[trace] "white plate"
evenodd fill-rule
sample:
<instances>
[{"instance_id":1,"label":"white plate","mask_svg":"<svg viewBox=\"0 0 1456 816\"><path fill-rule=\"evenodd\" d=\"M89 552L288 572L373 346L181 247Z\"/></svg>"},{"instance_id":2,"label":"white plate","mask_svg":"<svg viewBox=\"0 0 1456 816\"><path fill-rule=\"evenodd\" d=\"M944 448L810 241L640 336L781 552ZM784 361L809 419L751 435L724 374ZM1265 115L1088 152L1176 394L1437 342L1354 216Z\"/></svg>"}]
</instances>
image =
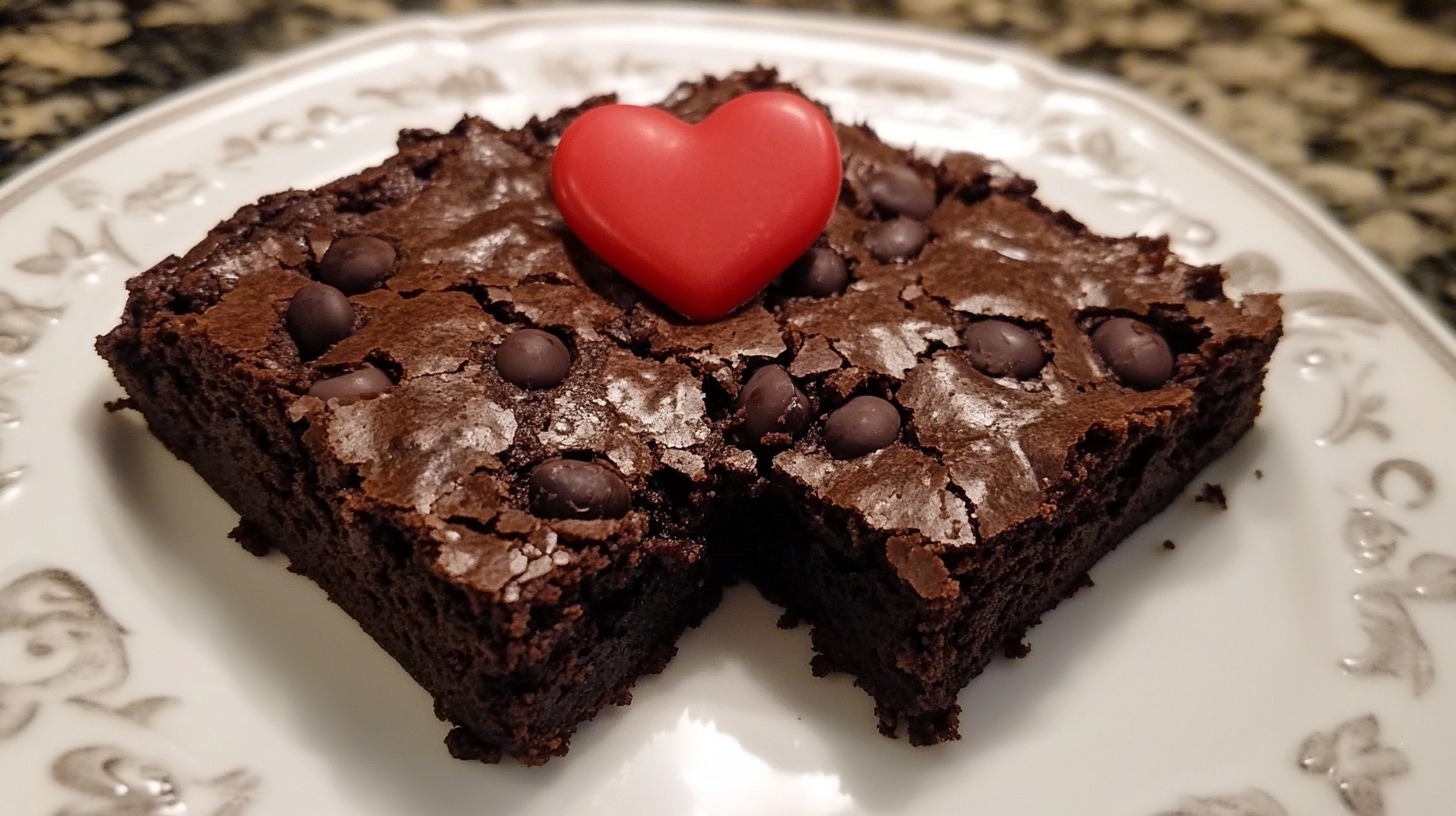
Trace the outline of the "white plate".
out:
<instances>
[{"instance_id":1,"label":"white plate","mask_svg":"<svg viewBox=\"0 0 1456 816\"><path fill-rule=\"evenodd\" d=\"M0 194L0 647L0 811L37 814L739 814L942 813L1424 816L1449 813L1456 796L1456 544L1456 447L1448 417L1456 396L1453 342L1365 253L1283 184L1139 96L998 45L873 24L766 13L650 7L521 11L454 21L407 20L236 74L128 117L40 164ZM812 679L806 633L775 629L776 609L737 589L663 674L640 683L633 706L608 712L581 730L569 756L539 770L450 760L426 695L311 584L225 540L235 516L130 416L101 410L120 391L90 345L118 319L126 277L196 242L213 223L265 192L320 183L385 157L399 127L448 126L466 109L509 124L614 87L636 102L657 98L679 79L771 62L844 117L868 119L891 141L990 152L1042 182L1045 196L1105 232L1170 232L1191 259L1230 260L1239 287L1285 291L1289 330L1270 377L1266 411L1254 433L1199 480L1223 485L1227 513L1184 497L1095 569L1095 582L1033 629L1028 659L998 662L964 692L964 740L924 750L876 734L869 700L842 677Z\"/></svg>"}]
</instances>

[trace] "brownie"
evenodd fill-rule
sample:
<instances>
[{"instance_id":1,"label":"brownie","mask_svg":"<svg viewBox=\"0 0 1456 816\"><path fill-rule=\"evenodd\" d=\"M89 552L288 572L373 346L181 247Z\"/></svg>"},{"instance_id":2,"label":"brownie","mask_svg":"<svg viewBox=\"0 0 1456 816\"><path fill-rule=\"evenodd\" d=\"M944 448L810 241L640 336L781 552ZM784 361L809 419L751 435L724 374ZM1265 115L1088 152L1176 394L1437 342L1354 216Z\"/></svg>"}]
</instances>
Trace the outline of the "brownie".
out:
<instances>
[{"instance_id":1,"label":"brownie","mask_svg":"<svg viewBox=\"0 0 1456 816\"><path fill-rule=\"evenodd\" d=\"M875 699L882 732L925 745L957 737L958 693L998 652L1015 651L1025 630L1082 584L1095 561L1166 504L1252 425L1281 319L1275 296L1226 297L1220 269L1180 262L1162 239L1101 237L1034 198L1034 185L991 160L956 152L934 163L880 141L867 125L836 125L845 166L840 202L819 242L756 299L722 319L696 325L677 317L596 258L565 226L549 195L551 149L566 126L603 97L511 131L469 116L448 133L406 131L385 163L315 190L270 195L215 228L199 246L134 278L122 323L97 344L154 434L240 513L236 538L252 551L280 550L433 694L455 756L539 763L565 752L573 729L670 659L678 635L714 608L722 583L743 577L812 628L815 672L846 671ZM683 85L661 105L689 122L748 90L793 90L767 68Z\"/></svg>"}]
</instances>

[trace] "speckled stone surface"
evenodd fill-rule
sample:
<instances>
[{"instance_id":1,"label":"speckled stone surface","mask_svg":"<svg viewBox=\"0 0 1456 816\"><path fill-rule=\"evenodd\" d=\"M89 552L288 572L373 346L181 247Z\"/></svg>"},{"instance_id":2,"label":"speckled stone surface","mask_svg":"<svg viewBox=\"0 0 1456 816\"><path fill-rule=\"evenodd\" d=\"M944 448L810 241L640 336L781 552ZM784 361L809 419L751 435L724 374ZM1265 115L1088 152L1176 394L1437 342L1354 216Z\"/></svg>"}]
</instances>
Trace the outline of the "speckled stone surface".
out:
<instances>
[{"instance_id":1,"label":"speckled stone surface","mask_svg":"<svg viewBox=\"0 0 1456 816\"><path fill-rule=\"evenodd\" d=\"M1456 4L1448 0L843 0L821 3L777 0L756 3L907 20L932 27L999 37L1029 46L1065 63L1117 75L1187 113L1308 191L1394 268L1447 319L1456 325ZM506 4L477 0L8 0L0 5L0 179L119 113L237 65L406 11L463 12Z\"/></svg>"}]
</instances>

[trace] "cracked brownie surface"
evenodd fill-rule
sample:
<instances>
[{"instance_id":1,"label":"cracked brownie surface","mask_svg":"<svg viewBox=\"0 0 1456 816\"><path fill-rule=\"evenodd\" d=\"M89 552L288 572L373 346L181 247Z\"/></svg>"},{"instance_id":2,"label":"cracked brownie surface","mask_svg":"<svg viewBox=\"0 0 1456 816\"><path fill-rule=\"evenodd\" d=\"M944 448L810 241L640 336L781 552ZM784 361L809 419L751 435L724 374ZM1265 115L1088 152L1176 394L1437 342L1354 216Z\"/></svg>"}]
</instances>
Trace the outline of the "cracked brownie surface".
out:
<instances>
[{"instance_id":1,"label":"cracked brownie surface","mask_svg":"<svg viewBox=\"0 0 1456 816\"><path fill-rule=\"evenodd\" d=\"M677 636L711 610L724 577L742 574L813 627L817 671L846 670L875 698L882 731L926 744L956 737L959 689L1079 583L1099 557L1164 505L1252 424L1281 313L1273 296L1225 297L1218 268L1183 264L1157 239L1100 237L1035 201L1033 185L985 158L953 153L935 164L880 142L867 126L837 125L845 167L840 203L816 247L759 297L720 321L685 323L599 261L567 231L549 195L551 147L567 123L601 98L510 132L468 117L448 133L406 131L387 162L316 190L271 195L220 225L196 248L135 278L123 322L98 345L155 434L239 511L244 545L282 550L433 694L457 756L539 762L565 752L572 729L669 660ZM680 86L662 105L691 122L747 90L790 89L767 69Z\"/></svg>"}]
</instances>

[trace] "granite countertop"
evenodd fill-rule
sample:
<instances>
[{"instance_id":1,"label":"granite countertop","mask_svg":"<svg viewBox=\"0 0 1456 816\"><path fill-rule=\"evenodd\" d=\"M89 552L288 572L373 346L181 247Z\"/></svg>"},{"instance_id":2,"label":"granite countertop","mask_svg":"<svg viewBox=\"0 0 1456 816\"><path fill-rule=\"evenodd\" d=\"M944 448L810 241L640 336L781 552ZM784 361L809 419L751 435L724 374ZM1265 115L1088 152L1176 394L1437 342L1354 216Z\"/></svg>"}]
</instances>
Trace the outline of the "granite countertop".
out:
<instances>
[{"instance_id":1,"label":"granite countertop","mask_svg":"<svg viewBox=\"0 0 1456 816\"><path fill-rule=\"evenodd\" d=\"M759 0L756 5L790 5L847 14L904 19L937 28L996 36L1023 44L1071 65L1114 74L1181 109L1308 191L1395 269L1449 321L1456 326L1456 4L1449 0L839 0L817 3L800 0ZM0 180L113 116L231 67L406 11L466 12L503 3L477 0L7 0L0 9Z\"/></svg>"}]
</instances>

